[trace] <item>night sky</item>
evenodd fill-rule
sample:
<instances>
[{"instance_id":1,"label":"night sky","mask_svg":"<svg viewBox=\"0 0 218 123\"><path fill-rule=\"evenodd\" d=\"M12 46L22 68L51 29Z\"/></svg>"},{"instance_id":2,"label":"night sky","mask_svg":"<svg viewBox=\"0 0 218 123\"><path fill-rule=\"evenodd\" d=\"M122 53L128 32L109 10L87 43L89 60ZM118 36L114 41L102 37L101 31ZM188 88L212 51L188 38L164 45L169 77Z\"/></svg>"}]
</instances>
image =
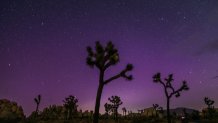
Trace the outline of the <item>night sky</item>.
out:
<instances>
[{"instance_id":1,"label":"night sky","mask_svg":"<svg viewBox=\"0 0 218 123\"><path fill-rule=\"evenodd\" d=\"M172 107L188 107L198 109L206 108L203 99L206 95L215 101L215 106L218 106L218 39L218 0L98 0L1 0L0 3L0 99L5 98L16 102L23 107L25 114L29 115L36 107L34 99L38 94L42 94L42 100L40 106L40 110L47 106L54 104L59 105L63 104L62 100L69 95L75 95L79 100L79 109L86 110L94 110L94 106L98 83L98 68L91 69L86 63L87 52L86 47L88 46L95 47L95 41L99 40L104 45L110 40L114 43L119 52L120 57L120 61L117 65L110 68L106 73L107 77L115 74L124 68L128 62L134 64L134 70L130 72L134 75L134 80L128 81L122 78L114 81L105 87L103 93L101 103L101 112L105 111L102 104L106 103L108 97L114 95L118 95L124 103L121 107L125 107L129 110L138 111L136 110L151 107L154 102L164 107L166 103L162 86L152 82L152 77L156 72L161 72L164 77L171 73L174 74L175 81L174 85L177 87L182 84L182 80L187 80L190 90L182 93L180 98L173 98L171 105Z\"/></svg>"}]
</instances>

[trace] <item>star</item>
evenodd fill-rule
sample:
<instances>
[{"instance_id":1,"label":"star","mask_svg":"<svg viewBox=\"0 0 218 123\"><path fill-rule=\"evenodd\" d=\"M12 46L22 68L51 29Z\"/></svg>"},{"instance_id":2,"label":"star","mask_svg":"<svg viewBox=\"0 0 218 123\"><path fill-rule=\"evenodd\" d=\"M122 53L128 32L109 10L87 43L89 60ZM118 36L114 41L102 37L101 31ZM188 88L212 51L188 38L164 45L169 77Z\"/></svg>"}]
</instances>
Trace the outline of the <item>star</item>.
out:
<instances>
[{"instance_id":1,"label":"star","mask_svg":"<svg viewBox=\"0 0 218 123\"><path fill-rule=\"evenodd\" d=\"M44 26L44 22L42 20L41 25L42 26Z\"/></svg>"}]
</instances>

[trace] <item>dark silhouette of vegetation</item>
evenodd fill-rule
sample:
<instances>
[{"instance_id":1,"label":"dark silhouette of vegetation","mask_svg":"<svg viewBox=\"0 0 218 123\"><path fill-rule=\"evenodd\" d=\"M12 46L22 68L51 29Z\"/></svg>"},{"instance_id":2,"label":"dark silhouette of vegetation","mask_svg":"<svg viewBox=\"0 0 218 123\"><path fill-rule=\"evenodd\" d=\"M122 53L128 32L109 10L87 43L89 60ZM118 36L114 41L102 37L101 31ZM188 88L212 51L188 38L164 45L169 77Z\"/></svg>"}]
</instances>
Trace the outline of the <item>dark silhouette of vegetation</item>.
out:
<instances>
[{"instance_id":1,"label":"dark silhouette of vegetation","mask_svg":"<svg viewBox=\"0 0 218 123\"><path fill-rule=\"evenodd\" d=\"M123 112L123 116L126 116L126 113L127 111L125 107L123 107L122 110Z\"/></svg>"},{"instance_id":2,"label":"dark silhouette of vegetation","mask_svg":"<svg viewBox=\"0 0 218 123\"><path fill-rule=\"evenodd\" d=\"M211 99L207 97L206 98L205 96L204 101L207 106L207 110L206 114L208 114L206 116L211 119L213 116L213 115L215 112L213 105L214 104L214 100Z\"/></svg>"},{"instance_id":3,"label":"dark silhouette of vegetation","mask_svg":"<svg viewBox=\"0 0 218 123\"><path fill-rule=\"evenodd\" d=\"M118 110L119 106L123 104L123 103L120 98L119 96L110 96L112 97L107 99L112 103L112 107L113 111L112 109L114 115L114 119L116 119L117 121L118 115Z\"/></svg>"},{"instance_id":4,"label":"dark silhouette of vegetation","mask_svg":"<svg viewBox=\"0 0 218 123\"><path fill-rule=\"evenodd\" d=\"M109 113L111 112L112 106L111 104L105 103L104 107L105 107L106 114L106 118L108 118Z\"/></svg>"},{"instance_id":5,"label":"dark silhouette of vegetation","mask_svg":"<svg viewBox=\"0 0 218 123\"><path fill-rule=\"evenodd\" d=\"M128 80L132 80L132 76L126 74L127 72L132 70L134 65L128 64L125 69L122 70L117 74L113 76L108 79L105 79L105 71L112 66L117 64L119 61L119 56L118 51L114 46L112 42L107 43L107 47L103 47L97 40L95 48L95 53L91 47L87 47L88 56L86 60L86 62L91 68L95 67L99 69L99 82L96 99L94 115L93 123L98 123L99 116L99 112L101 97L103 89L104 86L117 79L122 77L127 79Z\"/></svg>"},{"instance_id":6,"label":"dark silhouette of vegetation","mask_svg":"<svg viewBox=\"0 0 218 123\"><path fill-rule=\"evenodd\" d=\"M63 114L62 113L64 110L63 106L50 105L49 107L44 108L41 114L39 115L41 115L41 119L46 121L47 120L61 120L59 119L64 118Z\"/></svg>"},{"instance_id":7,"label":"dark silhouette of vegetation","mask_svg":"<svg viewBox=\"0 0 218 123\"><path fill-rule=\"evenodd\" d=\"M155 111L155 117L157 117L157 110L159 106L158 104L153 104L153 107Z\"/></svg>"},{"instance_id":8,"label":"dark silhouette of vegetation","mask_svg":"<svg viewBox=\"0 0 218 123\"><path fill-rule=\"evenodd\" d=\"M36 108L35 112L38 116L39 106L39 105L41 101L41 95L40 94L35 98L34 99L34 100L36 104Z\"/></svg>"},{"instance_id":9,"label":"dark silhouette of vegetation","mask_svg":"<svg viewBox=\"0 0 218 123\"><path fill-rule=\"evenodd\" d=\"M5 99L0 99L0 123L17 123L25 119L25 115L24 114L23 109L20 105L19 106L16 102Z\"/></svg>"},{"instance_id":10,"label":"dark silhouette of vegetation","mask_svg":"<svg viewBox=\"0 0 218 123\"><path fill-rule=\"evenodd\" d=\"M200 116L199 111L193 111L191 115L191 119L195 120L199 120L200 118Z\"/></svg>"},{"instance_id":11,"label":"dark silhouette of vegetation","mask_svg":"<svg viewBox=\"0 0 218 123\"><path fill-rule=\"evenodd\" d=\"M75 114L69 115L69 110L67 110L68 112L68 120L66 120L65 115L66 108L63 104L62 106L50 105L49 107L45 107L41 113L40 111L37 117L35 117L35 111L29 116L26 119L25 117L21 106L18 106L16 102L11 102L5 99L0 100L0 123L54 123L68 123L72 122L77 123L91 123L93 120L92 115L93 117L93 111L91 111L85 110L84 112L81 110L74 115ZM128 111L128 113L125 117L125 113L126 109L124 107L122 108L123 114L123 118L119 118L119 120L115 120L110 117L105 118L105 116L101 114L100 121L100 122L105 123L116 123L114 122L125 123L165 123L165 119L162 115L158 115L161 117L153 117L152 113L155 111L151 108L144 109L142 110L138 110L139 112L138 113L130 111ZM199 111L185 108L180 108L176 110L172 109L173 114L172 117L172 121L178 123L176 122L186 123L191 122L206 123L217 123L217 116L218 116L215 111L212 117L206 117L209 118L213 118L211 119L201 119L201 115L199 115ZM116 108L117 110L119 106L114 106L113 101L109 101L111 102L105 104L105 109L108 114L111 112L114 117L116 112L118 114ZM157 109L157 113L162 110L162 106L161 108L158 104L153 104L153 108ZM209 116L208 113L208 109L204 110L207 114L205 114ZM206 102L210 102L211 99L208 98ZM69 120L69 116L73 116L71 120ZM118 104L118 105L122 104L120 100ZM209 108L214 108L211 104ZM110 100L114 100L112 96ZM71 98L70 96L67 98ZM70 99L65 99L68 100Z\"/></svg>"},{"instance_id":12,"label":"dark silhouette of vegetation","mask_svg":"<svg viewBox=\"0 0 218 123\"><path fill-rule=\"evenodd\" d=\"M153 107L155 111L155 117L157 118L158 117L158 113L163 113L163 108L157 104L153 104Z\"/></svg>"},{"instance_id":13,"label":"dark silhouette of vegetation","mask_svg":"<svg viewBox=\"0 0 218 123\"><path fill-rule=\"evenodd\" d=\"M189 86L188 88L187 83L186 81L183 81L183 83L181 87L178 89L176 91L172 85L173 79L174 81L173 76L173 74L168 75L168 78L166 78L163 80L161 79L161 75L162 74L158 73L154 75L153 78L153 82L162 84L162 85L164 88L164 92L167 99L167 119L168 123L171 123L170 108L170 100L173 96L178 97L180 96L180 92L184 90L189 90Z\"/></svg>"},{"instance_id":14,"label":"dark silhouette of vegetation","mask_svg":"<svg viewBox=\"0 0 218 123\"><path fill-rule=\"evenodd\" d=\"M67 97L66 97L64 101L63 99L64 105L65 109L66 107L66 111L65 114L66 112L65 116L66 114L66 119L69 120L73 119L72 118L72 115L77 113L77 109L78 105L77 106L78 101L79 100L75 98L77 97L71 95Z\"/></svg>"},{"instance_id":15,"label":"dark silhouette of vegetation","mask_svg":"<svg viewBox=\"0 0 218 123\"><path fill-rule=\"evenodd\" d=\"M209 108L213 108L213 106L211 106L215 103L214 102L213 100L208 98L209 97L205 97L204 100L205 104L208 106L208 110Z\"/></svg>"}]
</instances>

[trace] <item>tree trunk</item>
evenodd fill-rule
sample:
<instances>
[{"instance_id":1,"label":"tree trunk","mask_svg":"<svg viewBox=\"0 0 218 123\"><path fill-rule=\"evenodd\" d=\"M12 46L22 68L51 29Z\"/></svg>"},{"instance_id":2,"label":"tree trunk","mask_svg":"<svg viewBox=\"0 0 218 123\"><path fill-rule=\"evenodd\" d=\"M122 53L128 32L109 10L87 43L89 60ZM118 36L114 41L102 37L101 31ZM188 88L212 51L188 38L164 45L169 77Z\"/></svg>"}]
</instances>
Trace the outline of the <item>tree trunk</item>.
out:
<instances>
[{"instance_id":1,"label":"tree trunk","mask_svg":"<svg viewBox=\"0 0 218 123\"><path fill-rule=\"evenodd\" d=\"M69 120L72 120L72 109L69 109Z\"/></svg>"},{"instance_id":2,"label":"tree trunk","mask_svg":"<svg viewBox=\"0 0 218 123\"><path fill-rule=\"evenodd\" d=\"M118 108L116 108L115 111L115 119L117 122L118 118L118 110L117 112Z\"/></svg>"},{"instance_id":3,"label":"tree trunk","mask_svg":"<svg viewBox=\"0 0 218 123\"><path fill-rule=\"evenodd\" d=\"M37 113L38 113L38 109L39 105L37 103L36 112Z\"/></svg>"},{"instance_id":4,"label":"tree trunk","mask_svg":"<svg viewBox=\"0 0 218 123\"><path fill-rule=\"evenodd\" d=\"M171 123L170 108L170 98L167 97L167 119L168 123Z\"/></svg>"},{"instance_id":5,"label":"tree trunk","mask_svg":"<svg viewBox=\"0 0 218 123\"><path fill-rule=\"evenodd\" d=\"M95 109L93 123L98 123L99 113L100 104L101 98L102 93L104 84L103 83L99 83L99 85L97 93L96 101L95 105Z\"/></svg>"}]
</instances>

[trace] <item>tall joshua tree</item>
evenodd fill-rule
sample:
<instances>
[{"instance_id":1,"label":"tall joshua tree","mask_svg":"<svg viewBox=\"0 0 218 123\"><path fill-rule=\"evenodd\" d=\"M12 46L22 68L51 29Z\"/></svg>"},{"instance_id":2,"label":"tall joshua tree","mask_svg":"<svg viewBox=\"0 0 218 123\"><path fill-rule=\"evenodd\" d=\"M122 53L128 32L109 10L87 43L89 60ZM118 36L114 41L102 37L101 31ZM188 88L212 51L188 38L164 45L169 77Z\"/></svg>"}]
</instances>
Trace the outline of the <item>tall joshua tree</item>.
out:
<instances>
[{"instance_id":1,"label":"tall joshua tree","mask_svg":"<svg viewBox=\"0 0 218 123\"><path fill-rule=\"evenodd\" d=\"M180 96L180 92L184 90L189 90L189 88L186 81L183 81L182 84L179 89L176 90L172 85L173 80L174 82L173 75L174 74L169 74L167 79L166 77L163 81L161 78L161 75L162 74L158 73L154 75L153 78L153 82L162 84L163 88L164 86L164 91L167 101L167 117L168 123L171 123L170 108L170 100L173 96L178 97Z\"/></svg>"},{"instance_id":2,"label":"tall joshua tree","mask_svg":"<svg viewBox=\"0 0 218 123\"><path fill-rule=\"evenodd\" d=\"M41 101L41 95L40 94L35 98L34 99L34 100L36 104L36 111L35 111L37 115L39 110L39 105Z\"/></svg>"},{"instance_id":3,"label":"tall joshua tree","mask_svg":"<svg viewBox=\"0 0 218 123\"><path fill-rule=\"evenodd\" d=\"M112 103L113 113L114 113L114 117L117 121L118 114L118 110L119 106L123 104L123 103L120 98L119 96L110 96L112 97L107 99Z\"/></svg>"},{"instance_id":4,"label":"tall joshua tree","mask_svg":"<svg viewBox=\"0 0 218 123\"><path fill-rule=\"evenodd\" d=\"M126 74L127 72L132 70L133 68L134 67L130 64L127 64L126 68L125 68L115 75L107 79L105 79L105 71L112 66L117 64L119 61L119 56L118 51L114 46L112 42L108 42L106 47L103 47L97 40L95 47L95 52L91 47L87 47L88 56L86 60L87 64L91 67L96 67L99 71L99 81L97 93L95 107L93 123L98 123L99 114L99 110L101 98L102 93L104 86L119 78L125 78L128 80L132 80L132 76Z\"/></svg>"},{"instance_id":5,"label":"tall joshua tree","mask_svg":"<svg viewBox=\"0 0 218 123\"><path fill-rule=\"evenodd\" d=\"M71 120L72 118L73 113L76 113L77 111L77 106L78 108L77 102L78 104L78 99L76 99L76 97L71 95L70 96L65 98L65 100L63 100L64 104L64 108L65 107L67 111L66 114L66 118Z\"/></svg>"}]
</instances>

